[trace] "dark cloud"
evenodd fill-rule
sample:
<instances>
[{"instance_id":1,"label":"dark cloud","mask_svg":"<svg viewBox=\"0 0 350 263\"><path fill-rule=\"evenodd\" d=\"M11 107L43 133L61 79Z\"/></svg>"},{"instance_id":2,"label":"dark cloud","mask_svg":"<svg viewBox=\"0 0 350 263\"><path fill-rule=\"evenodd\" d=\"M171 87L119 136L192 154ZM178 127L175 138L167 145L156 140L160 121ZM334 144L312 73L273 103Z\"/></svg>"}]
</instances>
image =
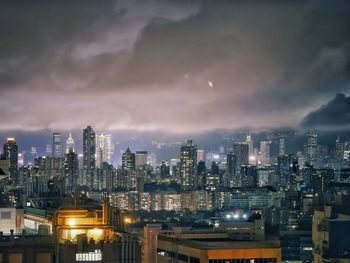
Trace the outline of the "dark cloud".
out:
<instances>
[{"instance_id":1,"label":"dark cloud","mask_svg":"<svg viewBox=\"0 0 350 263\"><path fill-rule=\"evenodd\" d=\"M322 106L318 109L309 113L310 114L306 115L301 124L304 128L311 128L309 127L328 130L348 130L350 127L350 98L343 94L337 94L333 99L326 104Z\"/></svg>"},{"instance_id":2,"label":"dark cloud","mask_svg":"<svg viewBox=\"0 0 350 263\"><path fill-rule=\"evenodd\" d=\"M349 1L203 1L112 0L42 1L23 2L14 0L0 2L0 105L2 129L25 129L30 130L68 127L78 129L89 123L101 130L135 129L140 130L169 130L180 133L219 129L254 128L288 126L297 127L303 116L338 93L347 91L349 87L350 62L350 7ZM208 81L213 82L213 87L208 86Z\"/></svg>"}]
</instances>

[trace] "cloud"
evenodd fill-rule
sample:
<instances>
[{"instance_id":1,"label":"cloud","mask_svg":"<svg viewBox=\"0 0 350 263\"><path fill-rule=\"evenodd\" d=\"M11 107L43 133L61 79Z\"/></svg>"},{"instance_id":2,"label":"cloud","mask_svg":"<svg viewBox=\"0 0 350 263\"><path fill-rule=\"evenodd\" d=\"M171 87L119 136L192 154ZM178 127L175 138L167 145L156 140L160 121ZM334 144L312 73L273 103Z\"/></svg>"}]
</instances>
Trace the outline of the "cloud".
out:
<instances>
[{"instance_id":1,"label":"cloud","mask_svg":"<svg viewBox=\"0 0 350 263\"><path fill-rule=\"evenodd\" d=\"M273 127L286 126L297 127L305 114L316 108L339 92L346 92L349 86L350 37L348 30L350 9L348 1L339 1L335 4L328 1L214 1L166 1L148 0L94 1L90 0L64 1L37 1L30 4L14 1L0 4L0 63L0 105L2 129L77 129L89 124L101 130L133 129L138 130L169 130L180 133L197 132L205 130ZM213 82L213 87L208 87L208 81Z\"/></svg>"},{"instance_id":2,"label":"cloud","mask_svg":"<svg viewBox=\"0 0 350 263\"><path fill-rule=\"evenodd\" d=\"M350 98L343 94L337 94L333 99L326 104L315 110L306 115L301 123L302 127L309 128L315 128L329 130L340 130L349 129L350 125Z\"/></svg>"}]
</instances>

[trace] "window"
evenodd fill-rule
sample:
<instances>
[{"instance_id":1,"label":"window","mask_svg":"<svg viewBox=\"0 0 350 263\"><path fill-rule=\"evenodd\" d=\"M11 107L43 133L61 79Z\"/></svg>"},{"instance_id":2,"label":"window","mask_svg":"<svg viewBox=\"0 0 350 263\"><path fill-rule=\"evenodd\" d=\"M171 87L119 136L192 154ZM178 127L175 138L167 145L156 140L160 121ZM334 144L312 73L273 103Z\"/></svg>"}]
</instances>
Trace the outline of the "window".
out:
<instances>
[{"instance_id":1,"label":"window","mask_svg":"<svg viewBox=\"0 0 350 263\"><path fill-rule=\"evenodd\" d=\"M11 219L11 212L1 212L1 219L6 219L4 220L8 219Z\"/></svg>"}]
</instances>

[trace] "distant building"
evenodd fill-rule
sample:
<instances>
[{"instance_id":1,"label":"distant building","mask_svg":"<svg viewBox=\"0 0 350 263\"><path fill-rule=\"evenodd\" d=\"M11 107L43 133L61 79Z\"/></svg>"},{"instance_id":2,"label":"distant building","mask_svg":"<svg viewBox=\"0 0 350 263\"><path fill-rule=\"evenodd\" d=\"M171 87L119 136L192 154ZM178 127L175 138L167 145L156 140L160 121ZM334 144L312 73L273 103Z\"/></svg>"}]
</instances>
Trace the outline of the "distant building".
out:
<instances>
[{"instance_id":1,"label":"distant building","mask_svg":"<svg viewBox=\"0 0 350 263\"><path fill-rule=\"evenodd\" d=\"M244 143L234 143L233 150L234 155L236 156L237 162L237 168L239 169L240 166L249 164L249 148L248 144Z\"/></svg>"},{"instance_id":2,"label":"distant building","mask_svg":"<svg viewBox=\"0 0 350 263\"><path fill-rule=\"evenodd\" d=\"M17 184L18 182L18 147L14 138L8 138L6 143L4 144L3 149L3 157L8 161L9 167L8 165L9 175L9 182L13 184Z\"/></svg>"},{"instance_id":3,"label":"distant building","mask_svg":"<svg viewBox=\"0 0 350 263\"><path fill-rule=\"evenodd\" d=\"M96 168L100 168L103 162L108 162L106 163L112 164L112 156L114 151L114 147L112 141L112 135L110 134L105 134L107 135L100 134L102 135L96 135Z\"/></svg>"},{"instance_id":4,"label":"distant building","mask_svg":"<svg viewBox=\"0 0 350 263\"><path fill-rule=\"evenodd\" d=\"M265 165L270 164L270 141L261 141L260 144L260 163L261 165Z\"/></svg>"},{"instance_id":5,"label":"distant building","mask_svg":"<svg viewBox=\"0 0 350 263\"><path fill-rule=\"evenodd\" d=\"M180 161L180 176L182 181L182 185L185 190L191 190L189 189L195 190L197 187L197 180L196 176L197 168L197 146L193 144L192 140L188 140L186 145L181 146Z\"/></svg>"},{"instance_id":6,"label":"distant building","mask_svg":"<svg viewBox=\"0 0 350 263\"><path fill-rule=\"evenodd\" d=\"M95 158L96 150L96 140L95 133L91 126L87 126L83 131L83 176L84 174L83 180L83 184L91 188L94 186L94 180L96 169L96 162Z\"/></svg>"},{"instance_id":7,"label":"distant building","mask_svg":"<svg viewBox=\"0 0 350 263\"><path fill-rule=\"evenodd\" d=\"M58 158L62 157L62 151L61 138L61 134L57 132L53 133L53 138L52 149L52 153L54 158Z\"/></svg>"},{"instance_id":8,"label":"distant building","mask_svg":"<svg viewBox=\"0 0 350 263\"><path fill-rule=\"evenodd\" d=\"M148 155L147 151L136 151L135 156L135 164L136 168L137 168L141 166L146 166L147 164L147 153Z\"/></svg>"}]
</instances>

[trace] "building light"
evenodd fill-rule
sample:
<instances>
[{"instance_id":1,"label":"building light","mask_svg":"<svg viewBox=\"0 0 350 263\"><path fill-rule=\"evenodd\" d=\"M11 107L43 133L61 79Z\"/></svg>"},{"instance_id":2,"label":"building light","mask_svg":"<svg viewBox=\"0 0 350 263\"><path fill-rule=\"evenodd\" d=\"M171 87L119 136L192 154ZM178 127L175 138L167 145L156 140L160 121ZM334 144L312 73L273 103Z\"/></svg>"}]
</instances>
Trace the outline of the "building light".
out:
<instances>
[{"instance_id":1,"label":"building light","mask_svg":"<svg viewBox=\"0 0 350 263\"><path fill-rule=\"evenodd\" d=\"M68 225L71 226L75 226L76 224L76 220L73 218L72 218L68 220Z\"/></svg>"}]
</instances>

